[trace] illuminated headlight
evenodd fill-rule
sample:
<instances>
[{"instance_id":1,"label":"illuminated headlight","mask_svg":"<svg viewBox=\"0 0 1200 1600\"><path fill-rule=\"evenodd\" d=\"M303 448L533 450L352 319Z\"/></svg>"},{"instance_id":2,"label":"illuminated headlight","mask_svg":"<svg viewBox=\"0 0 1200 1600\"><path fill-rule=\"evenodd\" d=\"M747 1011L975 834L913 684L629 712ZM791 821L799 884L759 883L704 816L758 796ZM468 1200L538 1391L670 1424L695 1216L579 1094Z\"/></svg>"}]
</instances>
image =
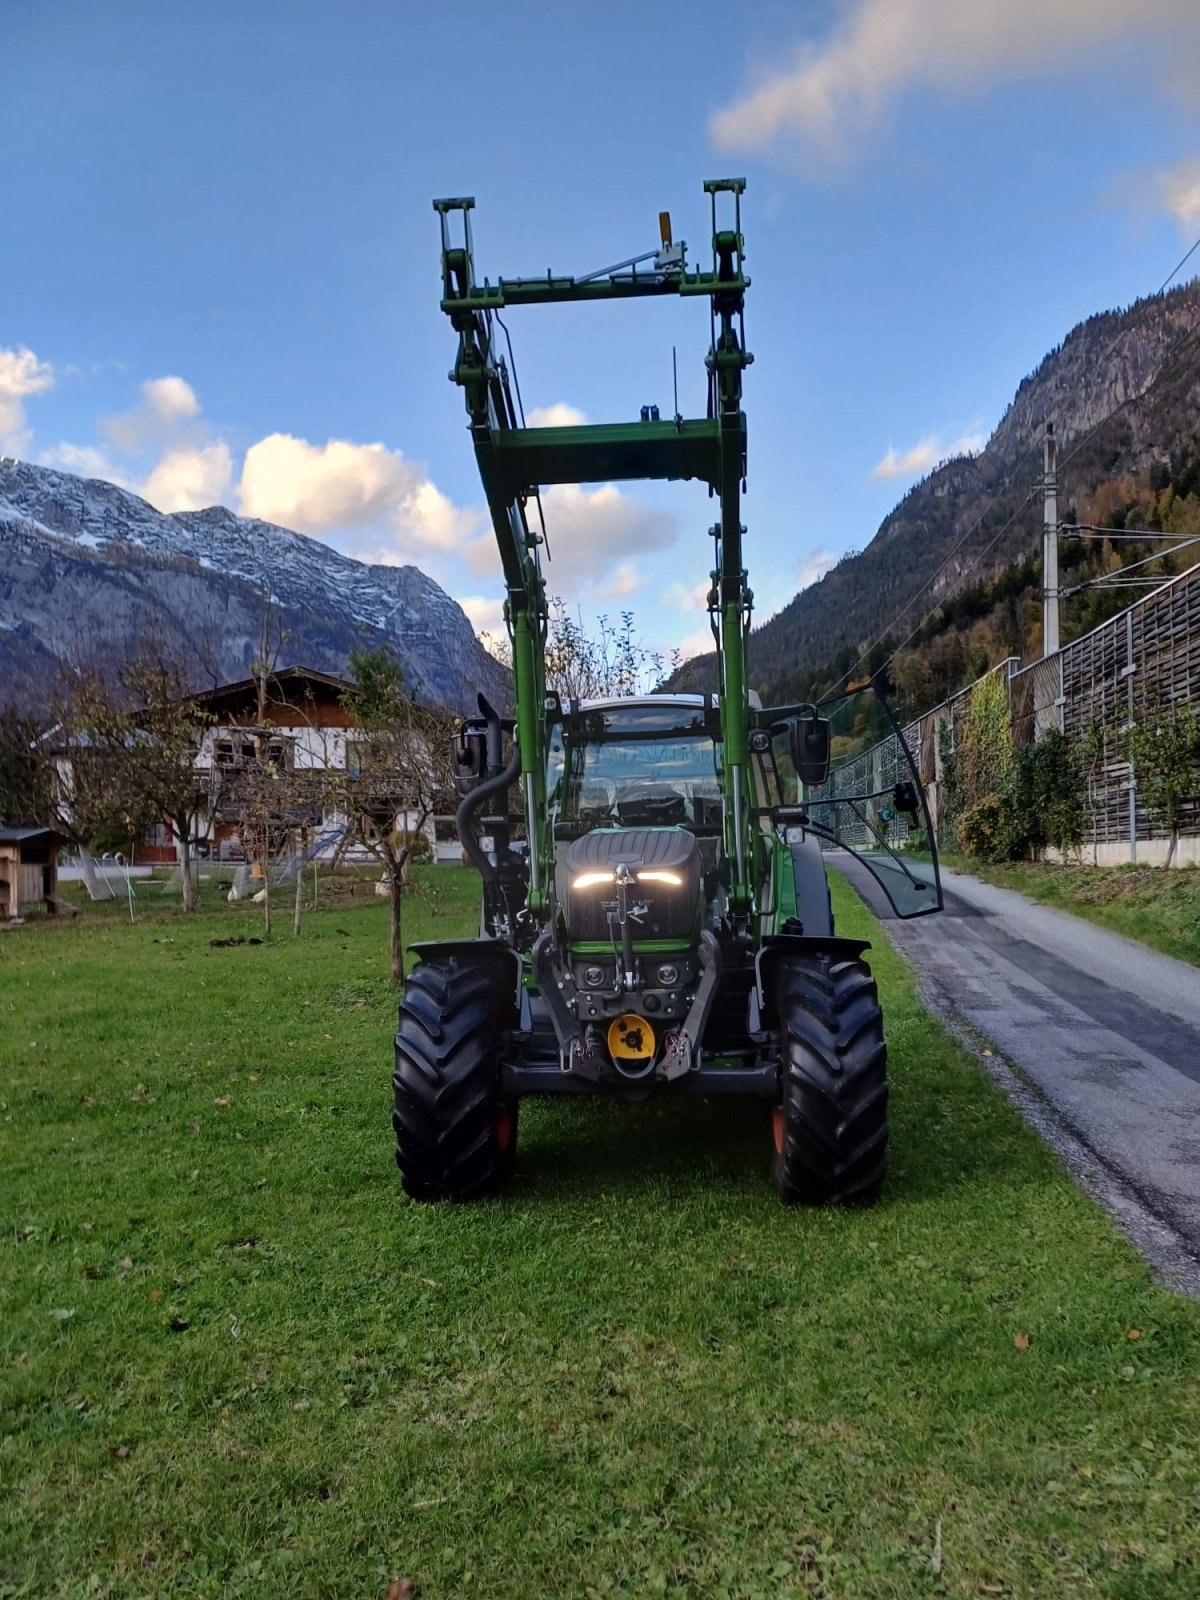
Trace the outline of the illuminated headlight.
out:
<instances>
[{"instance_id":1,"label":"illuminated headlight","mask_svg":"<svg viewBox=\"0 0 1200 1600\"><path fill-rule=\"evenodd\" d=\"M605 974L604 969L595 965L587 967L584 972L585 983L590 987L595 988L599 987L605 982Z\"/></svg>"},{"instance_id":2,"label":"illuminated headlight","mask_svg":"<svg viewBox=\"0 0 1200 1600\"><path fill-rule=\"evenodd\" d=\"M679 874L673 871L658 869L652 869L638 872L637 879L638 883L655 883L673 886L681 886L684 880Z\"/></svg>"},{"instance_id":3,"label":"illuminated headlight","mask_svg":"<svg viewBox=\"0 0 1200 1600\"><path fill-rule=\"evenodd\" d=\"M579 891L603 885L612 884L615 880L615 874L611 871L592 871L582 873L574 878L571 883L572 889Z\"/></svg>"},{"instance_id":4,"label":"illuminated headlight","mask_svg":"<svg viewBox=\"0 0 1200 1600\"><path fill-rule=\"evenodd\" d=\"M659 983L666 987L671 987L677 983L679 976L678 968L671 964L664 964L658 968L657 975Z\"/></svg>"}]
</instances>

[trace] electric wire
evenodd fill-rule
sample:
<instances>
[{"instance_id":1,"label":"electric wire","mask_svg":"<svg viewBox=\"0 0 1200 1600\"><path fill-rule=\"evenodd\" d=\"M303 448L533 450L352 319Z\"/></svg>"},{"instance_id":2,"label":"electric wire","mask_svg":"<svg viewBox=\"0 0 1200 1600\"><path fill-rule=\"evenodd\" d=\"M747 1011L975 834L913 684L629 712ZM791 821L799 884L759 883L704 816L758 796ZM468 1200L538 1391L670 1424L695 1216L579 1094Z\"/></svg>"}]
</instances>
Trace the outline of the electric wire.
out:
<instances>
[{"instance_id":1,"label":"electric wire","mask_svg":"<svg viewBox=\"0 0 1200 1600\"><path fill-rule=\"evenodd\" d=\"M1162 559L1175 551L1200 542L1200 535L1189 536L1184 544L1176 545L1170 551L1159 551L1119 569L1110 574L1102 574L1069 588L1060 588L1058 594L1060 598L1069 597L1086 589L1107 586L1117 587L1122 586L1118 581L1139 568ZM1171 575L1160 576L1153 581L1168 581Z\"/></svg>"}]
</instances>

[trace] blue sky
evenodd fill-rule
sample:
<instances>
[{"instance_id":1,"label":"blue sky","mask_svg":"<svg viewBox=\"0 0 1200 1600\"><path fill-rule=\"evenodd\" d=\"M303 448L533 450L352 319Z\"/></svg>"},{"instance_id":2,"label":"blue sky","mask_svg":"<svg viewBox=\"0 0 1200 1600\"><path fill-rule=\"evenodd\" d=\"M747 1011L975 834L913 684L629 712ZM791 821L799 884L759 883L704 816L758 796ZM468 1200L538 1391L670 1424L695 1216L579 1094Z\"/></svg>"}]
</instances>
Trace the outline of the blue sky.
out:
<instances>
[{"instance_id":1,"label":"blue sky","mask_svg":"<svg viewBox=\"0 0 1200 1600\"><path fill-rule=\"evenodd\" d=\"M752 0L739 6L612 0L602 8L525 3L439 7L399 0L210 0L190 6L120 0L6 0L0 11L5 227L0 233L0 450L127 483L166 511L220 502L297 528L365 559L416 562L494 627L501 590L457 389L446 380L455 341L440 311L435 195L471 193L480 273L583 272L653 246L664 207L696 258L708 248L704 177L744 174L750 449L747 556L761 621L847 548L861 548L910 482L951 449L979 447L1025 374L1080 318L1154 290L1200 230L1200 6L1189 0ZM648 641L693 649L707 636L695 594L709 567L709 505L694 485L555 490L548 498L552 590L594 609L632 608ZM671 344L678 346L682 409L702 412L707 318L696 304L547 309L510 317L526 409L569 406L594 421L636 416L645 401L671 406Z\"/></svg>"}]
</instances>

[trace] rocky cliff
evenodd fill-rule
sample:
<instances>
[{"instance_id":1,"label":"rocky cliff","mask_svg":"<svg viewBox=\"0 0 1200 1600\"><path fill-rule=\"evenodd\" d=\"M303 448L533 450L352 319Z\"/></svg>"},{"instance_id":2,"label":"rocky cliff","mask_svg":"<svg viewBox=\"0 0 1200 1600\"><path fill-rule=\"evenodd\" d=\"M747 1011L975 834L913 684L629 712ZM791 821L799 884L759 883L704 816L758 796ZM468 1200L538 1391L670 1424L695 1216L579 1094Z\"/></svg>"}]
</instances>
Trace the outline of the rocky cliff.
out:
<instances>
[{"instance_id":1,"label":"rocky cliff","mask_svg":"<svg viewBox=\"0 0 1200 1600\"><path fill-rule=\"evenodd\" d=\"M260 649L265 594L269 595L285 634L280 661L343 674L353 648L386 644L394 650L422 698L467 707L480 687L504 701L508 696L506 673L478 643L468 619L455 601L414 566L368 566L340 554L322 542L261 521L238 518L223 507L164 516L138 497L104 481L82 479L33 464L0 462L0 698L33 709L43 699L59 660L131 653L150 634L175 642L195 664L198 683L241 678Z\"/></svg>"},{"instance_id":2,"label":"rocky cliff","mask_svg":"<svg viewBox=\"0 0 1200 1600\"><path fill-rule=\"evenodd\" d=\"M1060 513L1088 502L1102 484L1194 451L1200 416L1200 281L1082 322L1023 382L981 454L946 462L910 490L861 553L848 557L751 634L751 681L773 693L784 693L850 651L853 658L885 628L893 644L899 643L931 608L1037 550L1042 518L1041 493L1022 503L1041 478L1043 425L1053 419L1060 444ZM688 663L676 679L678 686L709 686L714 664L710 655Z\"/></svg>"}]
</instances>

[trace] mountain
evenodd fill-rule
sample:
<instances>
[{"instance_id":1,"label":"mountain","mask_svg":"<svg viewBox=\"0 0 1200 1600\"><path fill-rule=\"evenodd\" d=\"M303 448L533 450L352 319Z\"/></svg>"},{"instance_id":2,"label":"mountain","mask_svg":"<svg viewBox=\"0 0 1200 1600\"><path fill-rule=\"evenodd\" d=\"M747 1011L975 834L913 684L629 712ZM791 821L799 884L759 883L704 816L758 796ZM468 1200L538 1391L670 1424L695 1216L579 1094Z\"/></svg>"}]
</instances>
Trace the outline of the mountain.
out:
<instances>
[{"instance_id":1,"label":"mountain","mask_svg":"<svg viewBox=\"0 0 1200 1600\"><path fill-rule=\"evenodd\" d=\"M1200 450L1200 281L1140 301L1123 311L1100 313L1075 327L1023 382L981 454L944 462L904 496L864 550L847 556L776 615L754 630L749 641L750 679L773 699L805 694L835 664L834 679L884 632L895 649L928 613L973 587L993 585L1010 568L1040 550L1043 425L1053 419L1060 452L1059 516L1076 508L1081 519L1105 521L1121 503L1138 504L1137 482L1159 469L1179 472ZM711 687L714 679L714 657L700 656L685 664L673 681L680 688ZM1105 507L1106 517L1089 518L1089 507ZM1064 638L1073 635L1064 612Z\"/></svg>"},{"instance_id":2,"label":"mountain","mask_svg":"<svg viewBox=\"0 0 1200 1600\"><path fill-rule=\"evenodd\" d=\"M510 698L506 671L481 647L463 610L433 581L413 566L366 565L340 554L320 541L259 520L240 518L222 507L164 515L135 495L104 481L84 479L24 462L0 463L0 699L31 709L43 703L58 662L99 653L129 655L148 634L176 641L196 664L197 683L238 679L260 651L265 593L270 595L285 635L279 661L344 674L353 648L390 645L420 696L459 707L472 706L479 687L504 703Z\"/></svg>"}]
</instances>

